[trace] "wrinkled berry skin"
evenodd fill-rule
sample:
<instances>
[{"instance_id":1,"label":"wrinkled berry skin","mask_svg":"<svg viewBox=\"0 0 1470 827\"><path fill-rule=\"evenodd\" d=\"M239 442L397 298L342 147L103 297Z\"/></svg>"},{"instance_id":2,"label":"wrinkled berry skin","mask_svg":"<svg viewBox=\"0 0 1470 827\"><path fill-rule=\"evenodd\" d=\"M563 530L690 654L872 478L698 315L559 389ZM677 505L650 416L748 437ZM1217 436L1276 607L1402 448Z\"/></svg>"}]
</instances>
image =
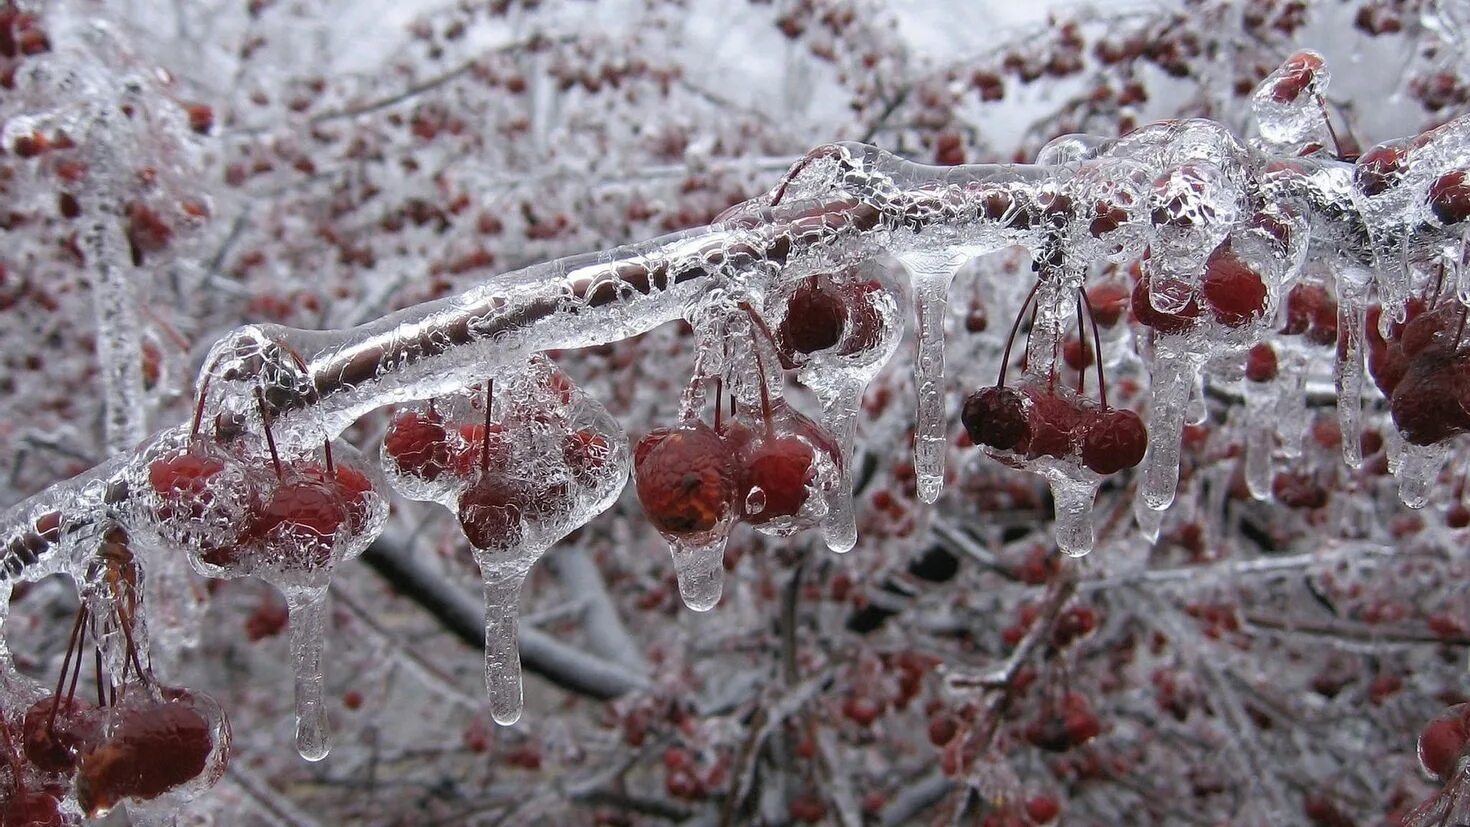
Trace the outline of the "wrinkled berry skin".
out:
<instances>
[{"instance_id":1,"label":"wrinkled berry skin","mask_svg":"<svg viewBox=\"0 0 1470 827\"><path fill-rule=\"evenodd\" d=\"M645 436L635 448L635 484L639 499L651 523L663 534L676 536L695 535L712 530L731 514L736 495L737 473L734 456L715 431L701 422L671 428L658 429Z\"/></svg>"},{"instance_id":2,"label":"wrinkled berry skin","mask_svg":"<svg viewBox=\"0 0 1470 827\"><path fill-rule=\"evenodd\" d=\"M59 704L54 696L48 696L32 705L25 713L22 724L24 753L27 760L38 769L48 773L69 774L75 771L80 755L102 739L102 715L96 707L80 699L62 700Z\"/></svg>"},{"instance_id":3,"label":"wrinkled berry skin","mask_svg":"<svg viewBox=\"0 0 1470 827\"><path fill-rule=\"evenodd\" d=\"M1030 440L1031 432L1021 393L1011 388L999 386L994 386L981 389L968 397L962 409L961 420L973 443L999 450L1009 451Z\"/></svg>"}]
</instances>

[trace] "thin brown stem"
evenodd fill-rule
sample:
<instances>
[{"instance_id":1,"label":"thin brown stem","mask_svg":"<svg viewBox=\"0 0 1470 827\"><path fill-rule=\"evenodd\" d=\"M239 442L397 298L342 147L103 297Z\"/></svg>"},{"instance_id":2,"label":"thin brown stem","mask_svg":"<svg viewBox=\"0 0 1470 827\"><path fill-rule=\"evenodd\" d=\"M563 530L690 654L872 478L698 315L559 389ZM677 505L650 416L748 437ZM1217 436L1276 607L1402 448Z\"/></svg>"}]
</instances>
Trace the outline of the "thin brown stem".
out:
<instances>
[{"instance_id":1,"label":"thin brown stem","mask_svg":"<svg viewBox=\"0 0 1470 827\"><path fill-rule=\"evenodd\" d=\"M284 480L284 470L271 429L271 418L265 403L262 391L257 387L254 393L258 409L262 419L263 431L275 472L279 480Z\"/></svg>"},{"instance_id":2,"label":"thin brown stem","mask_svg":"<svg viewBox=\"0 0 1470 827\"><path fill-rule=\"evenodd\" d=\"M1039 279L1028 293L1017 313L1009 333L1003 353L996 386L999 387L1004 385L1013 344L1026 309L1033 300L1040 286Z\"/></svg>"}]
</instances>

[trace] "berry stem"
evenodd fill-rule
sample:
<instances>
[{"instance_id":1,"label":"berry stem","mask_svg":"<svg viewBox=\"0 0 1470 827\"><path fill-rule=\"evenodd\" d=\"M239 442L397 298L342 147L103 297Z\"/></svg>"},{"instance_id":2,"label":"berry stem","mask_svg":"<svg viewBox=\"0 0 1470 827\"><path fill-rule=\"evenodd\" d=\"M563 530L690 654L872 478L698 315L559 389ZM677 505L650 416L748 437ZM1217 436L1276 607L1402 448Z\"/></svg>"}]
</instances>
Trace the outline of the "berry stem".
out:
<instances>
[{"instance_id":1,"label":"berry stem","mask_svg":"<svg viewBox=\"0 0 1470 827\"><path fill-rule=\"evenodd\" d=\"M1076 301L1076 316L1078 327L1078 347L1081 352L1086 346L1086 328L1083 313L1083 307L1080 295L1081 290L1079 287L1079 295ZM1083 395L1085 391L1086 366L1084 365L1078 369L1078 376L1075 390L1079 397Z\"/></svg>"},{"instance_id":2,"label":"berry stem","mask_svg":"<svg viewBox=\"0 0 1470 827\"><path fill-rule=\"evenodd\" d=\"M490 431L492 420L492 409L494 390L494 381L493 377L487 380L485 396L485 406L480 463L480 469L483 473L488 470Z\"/></svg>"},{"instance_id":3,"label":"berry stem","mask_svg":"<svg viewBox=\"0 0 1470 827\"><path fill-rule=\"evenodd\" d=\"M723 392L723 377L715 377L714 412L714 429L719 432L721 425L721 417L723 406L722 402Z\"/></svg>"},{"instance_id":4,"label":"berry stem","mask_svg":"<svg viewBox=\"0 0 1470 827\"><path fill-rule=\"evenodd\" d=\"M77 651L82 625L88 611L84 603L78 610L75 622L68 639L68 645L53 696L52 708L48 716L46 729L49 735L55 737L54 724L63 687L66 682L67 674L71 669L74 652L76 652L76 665L79 673L80 661L80 655Z\"/></svg>"},{"instance_id":5,"label":"berry stem","mask_svg":"<svg viewBox=\"0 0 1470 827\"><path fill-rule=\"evenodd\" d=\"M757 342L753 341L752 345L757 345L752 350L758 377L763 419L767 438L774 437L772 408L769 396L767 375ZM753 322L754 326L760 330L772 347L776 346L774 337L764 321L749 302L742 300L739 304Z\"/></svg>"},{"instance_id":6,"label":"berry stem","mask_svg":"<svg viewBox=\"0 0 1470 827\"><path fill-rule=\"evenodd\" d=\"M196 440L201 427L202 419L204 413L206 398L211 378L207 373L201 383L198 399L196 403L189 439L191 444Z\"/></svg>"},{"instance_id":7,"label":"berry stem","mask_svg":"<svg viewBox=\"0 0 1470 827\"><path fill-rule=\"evenodd\" d=\"M1351 145L1347 151L1344 150L1344 145L1332 123L1331 115L1324 96L1318 93L1316 100L1322 112L1327 130L1333 143L1337 159L1341 161L1354 161L1358 155L1356 139L1348 132L1348 141Z\"/></svg>"},{"instance_id":8,"label":"berry stem","mask_svg":"<svg viewBox=\"0 0 1470 827\"><path fill-rule=\"evenodd\" d=\"M1010 330L1004 350L996 386L999 387L1004 385L1012 347L1027 306L1032 302L1040 286L1039 279L1031 288L1018 311Z\"/></svg>"},{"instance_id":9,"label":"berry stem","mask_svg":"<svg viewBox=\"0 0 1470 827\"><path fill-rule=\"evenodd\" d=\"M335 479L335 466L330 438L324 441L324 462L326 470L329 476Z\"/></svg>"},{"instance_id":10,"label":"berry stem","mask_svg":"<svg viewBox=\"0 0 1470 827\"><path fill-rule=\"evenodd\" d=\"M283 466L280 459L271 429L271 419L264 401L263 394L257 386L254 393L259 412L262 418L263 430L266 442L278 480L284 480Z\"/></svg>"},{"instance_id":11,"label":"berry stem","mask_svg":"<svg viewBox=\"0 0 1470 827\"><path fill-rule=\"evenodd\" d=\"M1085 290L1079 287L1079 295L1082 303L1086 309L1088 318L1091 323L1094 345L1094 355L1099 386L1099 393L1101 405L1104 411L1109 410L1101 349L1100 333L1092 306Z\"/></svg>"}]
</instances>

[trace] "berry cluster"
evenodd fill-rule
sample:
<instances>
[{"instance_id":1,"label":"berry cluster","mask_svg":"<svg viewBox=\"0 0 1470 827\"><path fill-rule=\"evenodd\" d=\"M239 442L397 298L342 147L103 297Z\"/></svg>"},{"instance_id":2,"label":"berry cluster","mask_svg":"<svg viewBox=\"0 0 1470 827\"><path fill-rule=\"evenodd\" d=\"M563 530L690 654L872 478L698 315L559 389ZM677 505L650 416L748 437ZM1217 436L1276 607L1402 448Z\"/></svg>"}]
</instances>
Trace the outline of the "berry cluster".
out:
<instances>
[{"instance_id":1,"label":"berry cluster","mask_svg":"<svg viewBox=\"0 0 1470 827\"><path fill-rule=\"evenodd\" d=\"M50 693L13 673L6 676L23 702L0 713L0 743L10 775L11 794L6 796L0 818L5 825L66 825L64 802L72 801L87 817L100 817L124 802L134 811L173 807L212 786L222 775L229 757L230 729L222 709L206 694L159 684L138 644L145 632L138 612L140 567L133 555L129 538L119 527L108 530L88 572L87 598L77 615L55 687ZM89 638L97 650L95 677L97 703L92 703L77 693L84 652ZM120 671L114 674L104 668L103 650L120 641Z\"/></svg>"}]
</instances>

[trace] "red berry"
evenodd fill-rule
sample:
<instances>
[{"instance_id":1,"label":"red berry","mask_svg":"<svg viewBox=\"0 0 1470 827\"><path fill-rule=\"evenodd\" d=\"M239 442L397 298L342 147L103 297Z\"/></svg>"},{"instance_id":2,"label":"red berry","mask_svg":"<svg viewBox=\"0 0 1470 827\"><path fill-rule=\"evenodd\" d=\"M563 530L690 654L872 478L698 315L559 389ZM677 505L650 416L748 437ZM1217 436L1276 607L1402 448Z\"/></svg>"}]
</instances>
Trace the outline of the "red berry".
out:
<instances>
[{"instance_id":1,"label":"red berry","mask_svg":"<svg viewBox=\"0 0 1470 827\"><path fill-rule=\"evenodd\" d=\"M78 775L76 791L83 810L91 816L110 809L125 799L150 800L199 777L204 771L209 757L215 746L209 721L186 700L176 700L120 711L109 739L84 756Z\"/></svg>"},{"instance_id":2,"label":"red berry","mask_svg":"<svg viewBox=\"0 0 1470 827\"><path fill-rule=\"evenodd\" d=\"M450 451L443 422L437 414L406 411L398 414L390 425L384 440L384 450L401 472L429 482L436 480L450 466Z\"/></svg>"},{"instance_id":3,"label":"red berry","mask_svg":"<svg viewBox=\"0 0 1470 827\"><path fill-rule=\"evenodd\" d=\"M591 485L606 466L611 456L611 449L606 439L602 436L589 430L582 429L569 434L564 438L563 449L563 457L573 478L581 485Z\"/></svg>"},{"instance_id":4,"label":"red berry","mask_svg":"<svg viewBox=\"0 0 1470 827\"><path fill-rule=\"evenodd\" d=\"M482 550L500 550L512 548L520 543L523 535L522 522L527 492L525 486L498 473L492 472L484 475L461 494L458 503L458 516L463 530L471 545Z\"/></svg>"},{"instance_id":5,"label":"red berry","mask_svg":"<svg viewBox=\"0 0 1470 827\"><path fill-rule=\"evenodd\" d=\"M1147 431L1140 417L1129 409L1110 409L1098 413L1097 417L1088 427L1083 439L1081 455L1083 464L1096 473L1106 475L1137 466L1142 460L1146 452L1148 440Z\"/></svg>"},{"instance_id":6,"label":"red berry","mask_svg":"<svg viewBox=\"0 0 1470 827\"><path fill-rule=\"evenodd\" d=\"M1378 195L1396 186L1401 182L1405 169L1405 149L1391 145L1379 145L1369 150L1357 159L1354 171L1354 182L1361 192L1370 197Z\"/></svg>"},{"instance_id":7,"label":"red berry","mask_svg":"<svg viewBox=\"0 0 1470 827\"><path fill-rule=\"evenodd\" d=\"M1056 798L1050 795L1036 795L1026 801L1025 808L1027 815L1033 823L1038 825L1050 823L1060 814L1061 807Z\"/></svg>"},{"instance_id":8,"label":"red berry","mask_svg":"<svg viewBox=\"0 0 1470 827\"><path fill-rule=\"evenodd\" d=\"M1427 196L1428 203L1431 211L1443 225L1453 225L1461 222L1470 216L1470 182L1466 181L1467 174L1465 170L1454 170L1441 176L1430 185Z\"/></svg>"},{"instance_id":9,"label":"red berry","mask_svg":"<svg viewBox=\"0 0 1470 827\"><path fill-rule=\"evenodd\" d=\"M1324 64L1320 55L1309 52L1297 52L1287 59L1277 70L1277 77L1270 87L1270 96L1274 102L1285 105L1295 102L1309 87Z\"/></svg>"},{"instance_id":10,"label":"red berry","mask_svg":"<svg viewBox=\"0 0 1470 827\"><path fill-rule=\"evenodd\" d=\"M848 312L841 297L830 283L813 278L802 284L792 295L788 302L786 316L778 327L778 338L784 344L799 353L808 354L834 347L842 338L847 324Z\"/></svg>"},{"instance_id":11,"label":"red berry","mask_svg":"<svg viewBox=\"0 0 1470 827\"><path fill-rule=\"evenodd\" d=\"M658 429L643 438L635 450L635 483L639 499L650 521L660 532L671 535L693 535L712 530L730 515L735 505L737 472L734 458L719 435L701 422L671 428Z\"/></svg>"},{"instance_id":12,"label":"red berry","mask_svg":"<svg viewBox=\"0 0 1470 827\"><path fill-rule=\"evenodd\" d=\"M1087 296L1093 319L1100 327L1109 328L1115 325L1121 319L1129 304L1129 293L1125 285L1115 281L1108 281L1087 289Z\"/></svg>"},{"instance_id":13,"label":"red berry","mask_svg":"<svg viewBox=\"0 0 1470 827\"><path fill-rule=\"evenodd\" d=\"M741 454L741 463L744 469L740 507L745 520L755 525L763 525L773 520L798 514L808 499L808 486L812 483L815 473L815 453L812 447L804 441L793 436L779 436L753 441ZM764 500L758 509L750 510L750 494L760 489L759 498Z\"/></svg>"},{"instance_id":14,"label":"red berry","mask_svg":"<svg viewBox=\"0 0 1470 827\"><path fill-rule=\"evenodd\" d=\"M1419 736L1418 745L1419 760L1426 772L1442 782L1448 781L1467 752L1467 743L1470 739L1470 707L1462 703L1451 708L1427 724Z\"/></svg>"},{"instance_id":15,"label":"red berry","mask_svg":"<svg viewBox=\"0 0 1470 827\"><path fill-rule=\"evenodd\" d=\"M1267 300L1266 286L1260 275L1242 261L1230 249L1227 241L1215 249L1207 260L1201 288L1205 301L1216 321L1228 327L1242 327L1260 318L1264 313Z\"/></svg>"},{"instance_id":16,"label":"red berry","mask_svg":"<svg viewBox=\"0 0 1470 827\"><path fill-rule=\"evenodd\" d=\"M279 485L256 516L249 533L264 542L267 558L272 565L288 570L317 570L330 564L337 534L350 519L349 509L335 486L325 481L325 469L313 467Z\"/></svg>"},{"instance_id":17,"label":"red berry","mask_svg":"<svg viewBox=\"0 0 1470 827\"><path fill-rule=\"evenodd\" d=\"M1190 294L1185 304L1178 311L1166 312L1156 309L1150 297L1150 278L1146 276L1135 285L1132 297L1132 310L1139 323L1162 334L1180 334L1187 333L1198 325L1201 308L1195 289L1182 283L1169 284L1170 291L1188 291Z\"/></svg>"},{"instance_id":18,"label":"red berry","mask_svg":"<svg viewBox=\"0 0 1470 827\"><path fill-rule=\"evenodd\" d=\"M1256 345L1248 352L1245 369L1245 376L1250 382L1261 383L1270 382L1276 378L1278 371L1278 361L1275 351L1269 343L1261 343Z\"/></svg>"},{"instance_id":19,"label":"red berry","mask_svg":"<svg viewBox=\"0 0 1470 827\"><path fill-rule=\"evenodd\" d=\"M75 770L81 754L102 740L102 715L97 708L80 699L59 700L54 696L48 696L32 705L25 713L22 726L25 758L43 772L70 774Z\"/></svg>"},{"instance_id":20,"label":"red berry","mask_svg":"<svg viewBox=\"0 0 1470 827\"><path fill-rule=\"evenodd\" d=\"M155 460L149 465L148 476L150 485L163 501L155 516L160 520L199 519L215 498L210 486L213 479L225 469L223 458L192 447L185 451Z\"/></svg>"},{"instance_id":21,"label":"red berry","mask_svg":"<svg viewBox=\"0 0 1470 827\"><path fill-rule=\"evenodd\" d=\"M18 794L8 799L0 810L0 824L4 827L61 827L72 822L60 813L60 803L55 796L48 792L20 789Z\"/></svg>"},{"instance_id":22,"label":"red berry","mask_svg":"<svg viewBox=\"0 0 1470 827\"><path fill-rule=\"evenodd\" d=\"M1021 393L1011 388L992 385L972 393L965 401L961 415L962 423L973 442L1003 451L1012 451L1030 439L1031 431Z\"/></svg>"},{"instance_id":23,"label":"red berry","mask_svg":"<svg viewBox=\"0 0 1470 827\"><path fill-rule=\"evenodd\" d=\"M1047 456L1059 459L1069 459L1076 453L1078 437L1082 435L1083 412L1072 398L1059 395L1049 387L1033 387L1027 389L1026 394L1030 404L1027 412L1030 436L1025 445L1026 456L1030 459Z\"/></svg>"}]
</instances>

